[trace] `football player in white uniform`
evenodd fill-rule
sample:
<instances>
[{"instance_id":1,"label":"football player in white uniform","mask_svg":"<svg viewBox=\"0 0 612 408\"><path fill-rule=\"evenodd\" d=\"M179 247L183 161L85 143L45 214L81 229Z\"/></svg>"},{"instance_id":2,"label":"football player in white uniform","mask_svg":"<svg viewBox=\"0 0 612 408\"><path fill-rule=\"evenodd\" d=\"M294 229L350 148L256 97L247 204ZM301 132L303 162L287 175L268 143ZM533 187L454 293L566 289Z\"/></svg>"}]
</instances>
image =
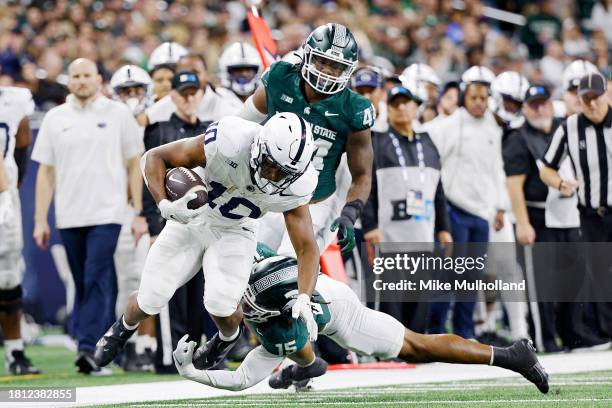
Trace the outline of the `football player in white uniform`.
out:
<instances>
[{"instance_id":1,"label":"football player in white uniform","mask_svg":"<svg viewBox=\"0 0 612 408\"><path fill-rule=\"evenodd\" d=\"M153 90L152 80L145 70L135 65L124 65L115 72L111 78L110 83L112 97L116 100L125 103L130 109L133 115L137 116L152 104Z\"/></svg>"},{"instance_id":2,"label":"football player in white uniform","mask_svg":"<svg viewBox=\"0 0 612 408\"><path fill-rule=\"evenodd\" d=\"M313 293L313 308L318 329L321 335L329 337L342 346L362 354L387 359L397 358L411 362L437 362L492 365L516 371L533 383L545 394L548 390L548 376L538 361L533 347L528 340L523 339L506 348L493 347L453 335L424 335L409 330L394 318L384 313L372 310L362 305L356 295L347 285L332 279L325 275L320 275ZM303 386L310 378L324 375L328 363L315 356L302 321L290 319L285 312L295 300L297 273L295 259L281 256L273 256L254 265L248 287L242 302L245 319L254 330L262 344L251 351L236 371L199 370L191 363L195 342L187 342L187 334L180 340L173 354L178 371L185 378L218 388L237 390L248 388L262 381L286 356L298 363L273 374L269 382L271 388L287 388L291 385Z\"/></svg>"},{"instance_id":3,"label":"football player in white uniform","mask_svg":"<svg viewBox=\"0 0 612 408\"><path fill-rule=\"evenodd\" d=\"M147 253L150 246L150 238L145 218L138 213L131 204L127 204L114 258L118 290L115 308L117 317L121 316L126 305L129 294L138 289ZM153 92L152 80L145 70L135 65L125 65L118 69L110 79L111 94L114 99L127 105L136 117L151 105ZM130 340L133 344L128 345L122 363L123 371L149 371L152 367L152 351L156 346L154 321L149 320L138 328L138 336L133 336ZM138 207L142 208L142 197L131 197L132 201L138 200Z\"/></svg>"},{"instance_id":4,"label":"football player in white uniform","mask_svg":"<svg viewBox=\"0 0 612 408\"><path fill-rule=\"evenodd\" d=\"M27 149L31 141L31 135L28 117L34 110L34 104L30 91L24 88L10 87L0 87L0 156L3 160L0 166L3 173L0 177L0 325L4 339L5 358L7 371L15 375L26 374L36 374L40 372L24 354L24 348L20 326L21 322L22 280L23 269L22 252L23 247L21 213L18 189L18 181L22 178L27 160Z\"/></svg>"},{"instance_id":5,"label":"football player in white uniform","mask_svg":"<svg viewBox=\"0 0 612 408\"><path fill-rule=\"evenodd\" d=\"M317 182L317 174L310 162L315 147L310 127L303 119L292 113L281 112L273 116L264 126L230 115L210 125L205 134L160 146L146 153L141 162L147 185L163 216L168 222L149 252L142 277L139 291L131 295L123 315L96 344L95 358L98 365L105 366L112 361L144 318L159 313L178 287L191 279L201 266L205 275L204 305L220 330L206 345L198 350L194 362L200 368L216 367L235 344L239 336L242 313L239 303L248 283L256 242L257 219L268 211L282 212L297 255L299 274L299 295L291 310L294 318L302 317L306 322L312 340L316 339L317 331L310 304L310 296L315 286L319 259L319 252L314 238L308 205ZM190 168L203 167L203 177L208 193L208 204L194 210L187 208L187 203L197 195L190 193L172 203L167 199L164 182L167 168L182 167Z\"/></svg>"},{"instance_id":6,"label":"football player in white uniform","mask_svg":"<svg viewBox=\"0 0 612 408\"><path fill-rule=\"evenodd\" d=\"M238 111L243 108L243 104L249 96L255 92L262 70L261 61L257 50L250 44L243 42L234 42L225 48L219 60L219 74L221 81L222 87L217 89L220 94Z\"/></svg>"},{"instance_id":7,"label":"football player in white uniform","mask_svg":"<svg viewBox=\"0 0 612 408\"><path fill-rule=\"evenodd\" d=\"M152 101L156 102L169 94L171 90L171 82L176 70L175 65L180 58L188 53L187 49L181 45L175 42L164 42L154 49L149 58L148 63L148 74L152 81ZM140 112L136 118L139 124L144 127L147 125L147 116L144 112Z\"/></svg>"},{"instance_id":8,"label":"football player in white uniform","mask_svg":"<svg viewBox=\"0 0 612 408\"><path fill-rule=\"evenodd\" d=\"M159 100L171 92L171 81L175 71L175 65L180 58L188 53L187 49L181 45L175 42L164 42L154 49L149 58L148 65L149 73L153 82L153 89L154 101Z\"/></svg>"},{"instance_id":9,"label":"football player in white uniform","mask_svg":"<svg viewBox=\"0 0 612 408\"><path fill-rule=\"evenodd\" d=\"M442 84L440 79L432 67L426 64L418 63L414 63L405 69L399 77L403 86L410 90L413 94L426 103L435 103L438 97L440 87Z\"/></svg>"}]
</instances>

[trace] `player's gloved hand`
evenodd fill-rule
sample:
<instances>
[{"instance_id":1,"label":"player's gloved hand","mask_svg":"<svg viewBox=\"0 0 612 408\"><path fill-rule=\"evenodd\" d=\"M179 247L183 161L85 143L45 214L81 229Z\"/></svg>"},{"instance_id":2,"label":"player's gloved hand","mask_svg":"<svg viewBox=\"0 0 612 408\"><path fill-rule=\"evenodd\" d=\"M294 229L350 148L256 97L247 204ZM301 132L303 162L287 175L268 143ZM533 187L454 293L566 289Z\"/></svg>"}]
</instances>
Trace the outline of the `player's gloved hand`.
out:
<instances>
[{"instance_id":1,"label":"player's gloved hand","mask_svg":"<svg viewBox=\"0 0 612 408\"><path fill-rule=\"evenodd\" d=\"M338 244L341 249L341 253L344 255L351 252L354 248L356 244L354 230L354 224L351 220L344 216L342 216L337 218L334 222L331 227L332 232L338 230Z\"/></svg>"},{"instance_id":2,"label":"player's gloved hand","mask_svg":"<svg viewBox=\"0 0 612 408\"><path fill-rule=\"evenodd\" d=\"M192 362L194 350L196 346L196 341L187 341L189 336L187 333L179 341L176 348L173 353L173 356L176 368L181 376L188 378L192 375L194 371L197 371L193 365L193 362Z\"/></svg>"},{"instance_id":3,"label":"player's gloved hand","mask_svg":"<svg viewBox=\"0 0 612 408\"><path fill-rule=\"evenodd\" d=\"M173 220L184 224L188 223L203 212L206 206L202 206L196 209L191 209L187 208L187 203L197 197L197 195L194 191L185 195L179 199L172 202L166 199L161 200L158 205L162 217L168 220Z\"/></svg>"},{"instance_id":4,"label":"player's gloved hand","mask_svg":"<svg viewBox=\"0 0 612 408\"><path fill-rule=\"evenodd\" d=\"M10 220L14 215L14 209L11 195L9 191L5 189L5 191L0 192L0 225L9 224Z\"/></svg>"},{"instance_id":5,"label":"player's gloved hand","mask_svg":"<svg viewBox=\"0 0 612 408\"><path fill-rule=\"evenodd\" d=\"M291 311L293 319L297 319L301 316L304 320L306 324L309 333L309 337L310 341L316 341L318 336L318 327L312 313L312 309L311 305L310 298L307 294L303 293L298 295L295 303L293 305Z\"/></svg>"},{"instance_id":6,"label":"player's gloved hand","mask_svg":"<svg viewBox=\"0 0 612 408\"><path fill-rule=\"evenodd\" d=\"M355 200L346 204L343 209L340 216L334 221L330 229L333 232L338 230L338 245L341 247L341 251L343 255L350 253L354 248L356 244L354 229L354 224L359 216L364 205L360 200Z\"/></svg>"}]
</instances>

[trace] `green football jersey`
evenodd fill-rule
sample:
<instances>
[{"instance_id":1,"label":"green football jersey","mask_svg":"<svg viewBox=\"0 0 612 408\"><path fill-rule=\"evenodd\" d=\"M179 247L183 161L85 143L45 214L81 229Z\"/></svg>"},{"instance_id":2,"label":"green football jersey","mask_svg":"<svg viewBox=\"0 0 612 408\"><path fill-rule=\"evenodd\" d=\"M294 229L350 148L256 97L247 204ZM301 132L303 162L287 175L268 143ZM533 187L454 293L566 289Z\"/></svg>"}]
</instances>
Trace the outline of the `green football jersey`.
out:
<instances>
[{"instance_id":1,"label":"green football jersey","mask_svg":"<svg viewBox=\"0 0 612 408\"><path fill-rule=\"evenodd\" d=\"M312 162L319 174L318 184L313 196L313 200L319 200L328 197L336 191L335 174L344 150L347 139L352 133L373 127L375 117L375 110L368 99L346 88L341 91L313 104L309 104L302 91L302 78L300 72L300 65L295 65L282 61L273 64L262 76L262 82L266 90L268 115L271 116L278 112L293 112L312 124L313 135L317 149Z\"/></svg>"},{"instance_id":2,"label":"green football jersey","mask_svg":"<svg viewBox=\"0 0 612 408\"><path fill-rule=\"evenodd\" d=\"M308 331L305 322L301 319L293 319L290 315L284 314L280 316L271 318L267 321L262 323L248 322L249 326L254 330L257 337L264 348L269 352L275 355L282 356L286 356L295 352L303 348L308 341ZM330 309L326 303L312 303L313 307L313 315L318 326L320 332L331 319ZM321 295L316 292L313 295L313 299L318 302L324 301Z\"/></svg>"}]
</instances>

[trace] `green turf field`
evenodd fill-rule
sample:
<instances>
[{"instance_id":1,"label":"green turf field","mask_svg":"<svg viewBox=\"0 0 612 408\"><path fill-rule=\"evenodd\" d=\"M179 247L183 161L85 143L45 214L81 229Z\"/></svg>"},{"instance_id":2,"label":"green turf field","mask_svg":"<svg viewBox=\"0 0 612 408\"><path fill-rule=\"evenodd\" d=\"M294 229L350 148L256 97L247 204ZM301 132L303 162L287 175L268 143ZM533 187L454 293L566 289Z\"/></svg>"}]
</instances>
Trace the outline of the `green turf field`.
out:
<instances>
[{"instance_id":1,"label":"green turf field","mask_svg":"<svg viewBox=\"0 0 612 408\"><path fill-rule=\"evenodd\" d=\"M76 353L61 347L28 346L26 350L27 355L37 367L43 371L42 375L22 376L14 376L6 375L3 363L0 379L0 387L20 386L37 387L47 387L58 386L75 387L130 383L160 381L183 380L179 375L158 375L151 373L126 373L117 366L113 366L113 375L101 377L88 376L77 373L74 364Z\"/></svg>"},{"instance_id":2,"label":"green turf field","mask_svg":"<svg viewBox=\"0 0 612 408\"><path fill-rule=\"evenodd\" d=\"M493 380L478 380L442 383L414 384L369 388L360 388L317 391L317 382L314 383L315 390L307 393L296 393L292 390L266 394L240 395L213 398L152 402L137 404L105 405L109 407L188 406L223 407L309 407L316 404L322 407L340 408L345 407L495 407L505 408L522 407L561 407L565 408L592 407L612 407L612 371L599 371L577 374L551 375L551 391L546 395L540 394L535 387L518 378ZM179 375L132 374L115 367L112 376L104 377L85 376L76 373L73 363L75 353L60 347L48 347L35 346L27 348L28 356L44 371L42 375L23 377L0 375L0 387L79 387L180 380ZM318 379L318 384L322 384L325 379ZM173 385L163 384L167 388Z\"/></svg>"},{"instance_id":3,"label":"green turf field","mask_svg":"<svg viewBox=\"0 0 612 408\"><path fill-rule=\"evenodd\" d=\"M490 407L503 408L526 407L562 407L566 408L593 407L612 407L612 370L571 375L557 375L552 378L551 391L545 395L541 394L532 386L519 379L503 379L492 381L474 381L407 385L386 387L342 389L330 391L313 391L305 393L280 393L193 400L183 400L142 404L109 405L105 407L186 406L221 407L275 407L273 408L319 406L329 408L368 407L428 407L445 408Z\"/></svg>"}]
</instances>

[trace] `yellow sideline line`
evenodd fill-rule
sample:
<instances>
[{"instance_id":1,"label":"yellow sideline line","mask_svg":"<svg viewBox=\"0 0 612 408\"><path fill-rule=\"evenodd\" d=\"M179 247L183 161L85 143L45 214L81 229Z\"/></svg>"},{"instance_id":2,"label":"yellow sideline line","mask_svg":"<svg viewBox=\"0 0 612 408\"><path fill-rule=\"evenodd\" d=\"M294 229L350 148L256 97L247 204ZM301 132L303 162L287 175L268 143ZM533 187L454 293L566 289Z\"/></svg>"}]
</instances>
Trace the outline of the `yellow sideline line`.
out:
<instances>
[{"instance_id":1,"label":"yellow sideline line","mask_svg":"<svg viewBox=\"0 0 612 408\"><path fill-rule=\"evenodd\" d=\"M26 380L40 378L42 377L42 374L31 374L27 375L12 375L0 376L0 382L7 382L22 379Z\"/></svg>"}]
</instances>

